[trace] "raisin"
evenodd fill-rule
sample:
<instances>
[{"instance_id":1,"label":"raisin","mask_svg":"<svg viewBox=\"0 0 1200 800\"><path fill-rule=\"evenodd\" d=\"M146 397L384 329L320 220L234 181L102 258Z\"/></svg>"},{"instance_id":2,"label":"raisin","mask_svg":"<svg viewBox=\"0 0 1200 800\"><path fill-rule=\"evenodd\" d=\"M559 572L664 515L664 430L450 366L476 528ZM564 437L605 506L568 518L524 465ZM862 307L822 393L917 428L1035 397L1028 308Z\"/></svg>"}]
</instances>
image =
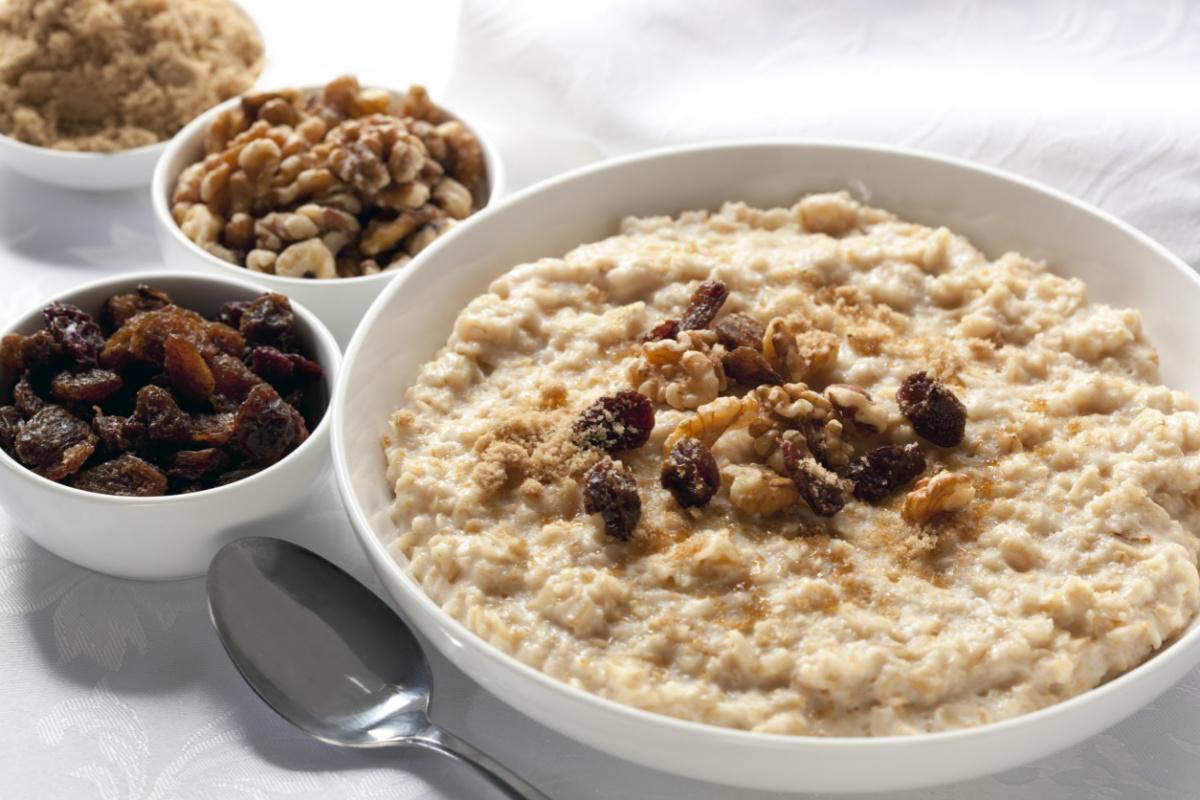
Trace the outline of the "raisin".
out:
<instances>
[{"instance_id":1,"label":"raisin","mask_svg":"<svg viewBox=\"0 0 1200 800\"><path fill-rule=\"evenodd\" d=\"M832 516L843 508L846 501L845 492L840 481L836 475L823 467L804 450L795 440L783 439L781 443L784 470L795 486L801 497L813 512L820 516Z\"/></svg>"},{"instance_id":2,"label":"raisin","mask_svg":"<svg viewBox=\"0 0 1200 800\"><path fill-rule=\"evenodd\" d=\"M752 388L762 385L780 385L784 383L784 379L770 364L760 351L744 346L740 346L724 354L721 359L725 374L745 387Z\"/></svg>"},{"instance_id":3,"label":"raisin","mask_svg":"<svg viewBox=\"0 0 1200 800\"><path fill-rule=\"evenodd\" d=\"M641 447L649 438L654 426L654 410L649 399L635 391L623 391L613 395L603 396L585 410L577 420L573 428L572 441L579 447L611 453Z\"/></svg>"},{"instance_id":4,"label":"raisin","mask_svg":"<svg viewBox=\"0 0 1200 800\"><path fill-rule=\"evenodd\" d=\"M641 503L633 477L623 465L605 456L586 472L584 478L584 507L587 514L600 513L606 533L622 541L627 541L631 536L640 518Z\"/></svg>"},{"instance_id":5,"label":"raisin","mask_svg":"<svg viewBox=\"0 0 1200 800\"><path fill-rule=\"evenodd\" d=\"M704 329L714 320L728 295L728 290L724 283L717 281L704 281L695 291L680 321L680 329L685 331Z\"/></svg>"},{"instance_id":6,"label":"raisin","mask_svg":"<svg viewBox=\"0 0 1200 800\"><path fill-rule=\"evenodd\" d=\"M952 447L960 443L964 435L967 411L963 404L946 385L922 371L906 376L896 394L897 403L902 414L911 422L916 433L936 445L943 447Z\"/></svg>"},{"instance_id":7,"label":"raisin","mask_svg":"<svg viewBox=\"0 0 1200 800\"><path fill-rule=\"evenodd\" d=\"M45 327L54 339L79 366L96 366L101 348L106 344L100 327L91 316L74 305L56 302L43 309L42 314Z\"/></svg>"},{"instance_id":8,"label":"raisin","mask_svg":"<svg viewBox=\"0 0 1200 800\"><path fill-rule=\"evenodd\" d=\"M721 319L714 327L719 342L729 350L733 350L740 347L746 347L761 352L766 331L765 327L751 316L741 313L732 313Z\"/></svg>"},{"instance_id":9,"label":"raisin","mask_svg":"<svg viewBox=\"0 0 1200 800\"><path fill-rule=\"evenodd\" d=\"M24 416L14 405L0 407L0 450L12 453L15 440L24 422Z\"/></svg>"},{"instance_id":10,"label":"raisin","mask_svg":"<svg viewBox=\"0 0 1200 800\"><path fill-rule=\"evenodd\" d=\"M221 322L210 322L206 327L207 340L211 347L207 348L207 352L221 352L241 358L247 346L245 339L237 329Z\"/></svg>"},{"instance_id":11,"label":"raisin","mask_svg":"<svg viewBox=\"0 0 1200 800\"><path fill-rule=\"evenodd\" d=\"M0 339L0 392L7 391L10 386L15 383L19 376L24 370L21 351L24 337L18 334L9 334Z\"/></svg>"},{"instance_id":12,"label":"raisin","mask_svg":"<svg viewBox=\"0 0 1200 800\"><path fill-rule=\"evenodd\" d=\"M250 355L250 367L253 372L278 388L289 388L297 384L303 384L319 378L322 373L321 367L315 362L295 353L285 353L273 347L265 346L255 348Z\"/></svg>"},{"instance_id":13,"label":"raisin","mask_svg":"<svg viewBox=\"0 0 1200 800\"><path fill-rule=\"evenodd\" d=\"M215 448L208 448L199 450L182 450L169 455L167 474L172 480L187 481L198 481L209 474L225 468L229 462L229 456L222 450Z\"/></svg>"},{"instance_id":14,"label":"raisin","mask_svg":"<svg viewBox=\"0 0 1200 800\"><path fill-rule=\"evenodd\" d=\"M249 301L231 301L223 304L220 308L217 315L217 321L234 329L239 329L241 318L245 309L249 305Z\"/></svg>"},{"instance_id":15,"label":"raisin","mask_svg":"<svg viewBox=\"0 0 1200 800\"><path fill-rule=\"evenodd\" d=\"M699 439L685 437L674 445L664 461L661 472L661 486L670 492L681 507L698 507L706 505L720 487L720 476L717 464L711 452Z\"/></svg>"},{"instance_id":16,"label":"raisin","mask_svg":"<svg viewBox=\"0 0 1200 800\"><path fill-rule=\"evenodd\" d=\"M243 310L239 323L239 330L248 341L256 345L271 345L283 350L291 349L296 340L295 319L289 299L282 295L274 293L264 293L246 306Z\"/></svg>"},{"instance_id":17,"label":"raisin","mask_svg":"<svg viewBox=\"0 0 1200 800\"><path fill-rule=\"evenodd\" d=\"M176 444L186 443L192 440L190 422L169 391L159 386L147 385L138 391L135 408L135 418L145 425L149 437L154 440Z\"/></svg>"},{"instance_id":18,"label":"raisin","mask_svg":"<svg viewBox=\"0 0 1200 800\"><path fill-rule=\"evenodd\" d=\"M926 469L925 457L916 443L911 443L902 447L897 445L886 445L875 449L854 460L849 466L847 475L853 484L853 496L866 501L877 501L914 479Z\"/></svg>"},{"instance_id":19,"label":"raisin","mask_svg":"<svg viewBox=\"0 0 1200 800\"><path fill-rule=\"evenodd\" d=\"M64 408L56 405L47 405L37 412L21 429L14 439L14 453L20 461L37 473L51 480L59 481L78 471L95 450L97 439L86 422L76 417Z\"/></svg>"},{"instance_id":20,"label":"raisin","mask_svg":"<svg viewBox=\"0 0 1200 800\"><path fill-rule=\"evenodd\" d=\"M105 302L101 315L101 321L106 330L113 331L121 327L127 321L140 312L157 310L173 303L171 299L165 292L140 283L133 292L114 295Z\"/></svg>"},{"instance_id":21,"label":"raisin","mask_svg":"<svg viewBox=\"0 0 1200 800\"><path fill-rule=\"evenodd\" d=\"M92 427L105 451L117 454L137 449L142 445L147 436L146 425L138 420L117 415L108 415L97 412L93 418Z\"/></svg>"},{"instance_id":22,"label":"raisin","mask_svg":"<svg viewBox=\"0 0 1200 800\"><path fill-rule=\"evenodd\" d=\"M643 337L642 341L647 342L663 340L674 340L678 334L680 329L680 325L679 320L673 319L668 319L656 325L648 334Z\"/></svg>"},{"instance_id":23,"label":"raisin","mask_svg":"<svg viewBox=\"0 0 1200 800\"><path fill-rule=\"evenodd\" d=\"M263 383L262 379L256 375L238 358L222 353L211 357L208 362L215 380L214 393L232 403L232 410L241 403L254 386ZM214 405L221 405L218 401L214 399Z\"/></svg>"},{"instance_id":24,"label":"raisin","mask_svg":"<svg viewBox=\"0 0 1200 800\"><path fill-rule=\"evenodd\" d=\"M233 443L244 454L255 463L262 465L274 463L306 438L308 433L302 417L295 409L284 401L273 388L266 384L260 384L251 390L239 408L234 422Z\"/></svg>"},{"instance_id":25,"label":"raisin","mask_svg":"<svg viewBox=\"0 0 1200 800\"><path fill-rule=\"evenodd\" d=\"M62 346L48 330L41 330L21 340L21 360L23 368L30 371L50 370L65 365L69 360L68 355Z\"/></svg>"},{"instance_id":26,"label":"raisin","mask_svg":"<svg viewBox=\"0 0 1200 800\"><path fill-rule=\"evenodd\" d=\"M164 360L163 365L173 390L184 398L195 401L206 400L212 393L215 386L215 378L196 345L187 339L171 335L163 343Z\"/></svg>"},{"instance_id":27,"label":"raisin","mask_svg":"<svg viewBox=\"0 0 1200 800\"><path fill-rule=\"evenodd\" d=\"M52 379L50 386L51 393L55 399L67 403L100 403L119 390L123 384L121 376L109 370L98 368L91 368L78 372L61 372Z\"/></svg>"},{"instance_id":28,"label":"raisin","mask_svg":"<svg viewBox=\"0 0 1200 800\"><path fill-rule=\"evenodd\" d=\"M219 413L209 415L199 414L189 417L189 427L190 441L194 444L213 446L222 446L229 442L233 436L236 416L232 413Z\"/></svg>"},{"instance_id":29,"label":"raisin","mask_svg":"<svg viewBox=\"0 0 1200 800\"><path fill-rule=\"evenodd\" d=\"M25 417L30 418L39 411L46 404L34 386L31 374L27 371L21 377L13 388L12 393L13 400L15 405Z\"/></svg>"},{"instance_id":30,"label":"raisin","mask_svg":"<svg viewBox=\"0 0 1200 800\"><path fill-rule=\"evenodd\" d=\"M102 463L81 472L76 476L72 483L75 488L96 493L126 496L160 496L165 494L167 489L167 478L158 468L134 455L126 453L113 460Z\"/></svg>"},{"instance_id":31,"label":"raisin","mask_svg":"<svg viewBox=\"0 0 1200 800\"><path fill-rule=\"evenodd\" d=\"M140 314L130 320L109 340L103 355L107 362L111 357L111 351L118 347L127 351L128 359L163 366L165 358L165 342L172 337L185 339L200 349L207 344L209 322L195 312L172 305Z\"/></svg>"}]
</instances>

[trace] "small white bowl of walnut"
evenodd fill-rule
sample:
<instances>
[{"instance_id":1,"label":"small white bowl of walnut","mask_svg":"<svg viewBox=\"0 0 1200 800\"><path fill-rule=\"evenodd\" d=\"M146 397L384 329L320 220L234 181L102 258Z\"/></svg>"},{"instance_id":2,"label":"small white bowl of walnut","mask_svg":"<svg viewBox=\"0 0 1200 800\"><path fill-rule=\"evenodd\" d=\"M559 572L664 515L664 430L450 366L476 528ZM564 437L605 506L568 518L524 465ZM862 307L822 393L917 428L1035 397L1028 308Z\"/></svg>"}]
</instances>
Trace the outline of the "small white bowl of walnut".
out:
<instances>
[{"instance_id":1,"label":"small white bowl of walnut","mask_svg":"<svg viewBox=\"0 0 1200 800\"><path fill-rule=\"evenodd\" d=\"M170 142L155 168L151 191L161 249L168 264L247 278L300 301L315 311L344 346L365 311L384 286L434 240L483 207L495 202L502 192L502 168L494 147L473 127L432 102L423 88L415 85L406 92L361 87L356 79L346 75L324 86L251 93L216 106L190 123Z\"/></svg>"}]
</instances>

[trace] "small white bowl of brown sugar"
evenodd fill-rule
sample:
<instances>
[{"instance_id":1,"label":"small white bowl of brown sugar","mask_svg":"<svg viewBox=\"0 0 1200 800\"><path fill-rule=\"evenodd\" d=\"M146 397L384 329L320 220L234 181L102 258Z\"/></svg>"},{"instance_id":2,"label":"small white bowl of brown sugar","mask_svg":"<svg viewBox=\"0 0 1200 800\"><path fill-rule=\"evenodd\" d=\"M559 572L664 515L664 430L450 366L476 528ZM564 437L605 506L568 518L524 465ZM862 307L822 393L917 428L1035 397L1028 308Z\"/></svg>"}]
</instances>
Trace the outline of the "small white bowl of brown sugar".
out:
<instances>
[{"instance_id":1,"label":"small white bowl of brown sugar","mask_svg":"<svg viewBox=\"0 0 1200 800\"><path fill-rule=\"evenodd\" d=\"M115 190L147 185L167 141L199 113L252 87L263 67L263 43L256 24L230 0L8 0L0 6L0 163L37 181L74 189Z\"/></svg>"},{"instance_id":2,"label":"small white bowl of brown sugar","mask_svg":"<svg viewBox=\"0 0 1200 800\"><path fill-rule=\"evenodd\" d=\"M503 191L502 167L495 149L476 128L432 101L423 87L415 85L403 92L362 86L353 76L340 77L323 86L254 92L223 104L198 117L174 138L161 157L150 187L160 246L167 264L252 279L271 290L297 298L317 313L344 347L366 310L385 285L438 238L496 200Z\"/></svg>"}]
</instances>

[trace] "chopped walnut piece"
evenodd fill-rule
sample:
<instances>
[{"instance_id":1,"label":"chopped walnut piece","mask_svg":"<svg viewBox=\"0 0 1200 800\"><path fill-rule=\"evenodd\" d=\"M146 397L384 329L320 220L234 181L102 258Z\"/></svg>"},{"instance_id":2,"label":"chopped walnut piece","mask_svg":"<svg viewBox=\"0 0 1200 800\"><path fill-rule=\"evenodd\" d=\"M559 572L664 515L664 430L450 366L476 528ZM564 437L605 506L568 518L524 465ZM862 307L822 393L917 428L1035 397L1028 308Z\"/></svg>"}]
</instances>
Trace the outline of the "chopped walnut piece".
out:
<instances>
[{"instance_id":1,"label":"chopped walnut piece","mask_svg":"<svg viewBox=\"0 0 1200 800\"><path fill-rule=\"evenodd\" d=\"M727 472L733 476L729 489L729 496L731 504L740 511L758 516L768 516L795 505L800 499L800 495L793 481L759 465L748 464L727 467Z\"/></svg>"},{"instance_id":2,"label":"chopped walnut piece","mask_svg":"<svg viewBox=\"0 0 1200 800\"><path fill-rule=\"evenodd\" d=\"M825 394L838 415L844 420L852 423L860 430L866 433L878 433L886 427L888 419L886 410L872 400L870 393L860 387L849 384L840 383L826 386Z\"/></svg>"},{"instance_id":3,"label":"chopped walnut piece","mask_svg":"<svg viewBox=\"0 0 1200 800\"><path fill-rule=\"evenodd\" d=\"M735 425L749 422L757 415L759 407L758 399L753 394L740 397L722 397L696 409L695 413L683 419L668 436L664 443L663 453L668 455L679 441L689 438L697 439L706 447L711 448L724 432Z\"/></svg>"},{"instance_id":4,"label":"chopped walnut piece","mask_svg":"<svg viewBox=\"0 0 1200 800\"><path fill-rule=\"evenodd\" d=\"M839 342L835 335L826 331L806 329L797 321L777 317L770 321L763 338L763 353L768 360L787 380L795 382L806 381L829 370L836 362L839 350Z\"/></svg>"},{"instance_id":5,"label":"chopped walnut piece","mask_svg":"<svg viewBox=\"0 0 1200 800\"><path fill-rule=\"evenodd\" d=\"M629 382L635 389L656 402L663 402L677 409L695 408L713 400L726 388L726 377L720 359L711 349L714 337L711 331L683 331L673 340L668 339L644 342L640 356L631 363L628 375Z\"/></svg>"},{"instance_id":6,"label":"chopped walnut piece","mask_svg":"<svg viewBox=\"0 0 1200 800\"><path fill-rule=\"evenodd\" d=\"M913 523L923 522L938 514L953 512L966 507L975 498L975 490L968 476L961 473L947 472L940 472L934 475L922 478L906 496L901 513L904 520Z\"/></svg>"},{"instance_id":7,"label":"chopped walnut piece","mask_svg":"<svg viewBox=\"0 0 1200 800\"><path fill-rule=\"evenodd\" d=\"M953 447L960 443L964 435L967 411L962 403L945 384L923 372L917 372L906 377L897 391L896 397L901 413L909 419L918 435L941 447Z\"/></svg>"}]
</instances>

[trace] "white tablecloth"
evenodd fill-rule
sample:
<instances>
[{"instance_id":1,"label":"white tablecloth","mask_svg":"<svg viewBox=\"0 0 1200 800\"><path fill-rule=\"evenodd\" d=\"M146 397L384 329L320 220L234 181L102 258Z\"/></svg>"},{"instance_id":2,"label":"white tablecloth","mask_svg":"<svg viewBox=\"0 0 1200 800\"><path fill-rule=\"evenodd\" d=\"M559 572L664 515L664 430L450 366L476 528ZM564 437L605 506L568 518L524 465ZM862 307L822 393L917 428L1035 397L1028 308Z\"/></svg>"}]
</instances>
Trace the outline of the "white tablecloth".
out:
<instances>
[{"instance_id":1,"label":"white tablecloth","mask_svg":"<svg viewBox=\"0 0 1200 800\"><path fill-rule=\"evenodd\" d=\"M247 2L265 30L271 61L263 84L319 82L346 70L391 86L419 79L454 107L484 122L504 151L514 187L604 155L682 141L741 136L837 137L903 144L968 157L1047 182L1116 213L1200 266L1200 49L1200 14L1186 3L1046 3L714 2L501 5L471 0L459 21L453 5ZM109 579L64 563L32 544L0 513L0 798L210 799L486 797L490 793L462 770L433 755L395 751L349 752L314 743L276 718L240 681L210 629L200 580L150 585ZM0 324L56 291L100 275L158 265L145 193L84 195L44 187L0 171ZM967 784L889 796L898 798L1185 798L1200 793L1200 673L1194 673L1147 709L1078 747L1031 765ZM556 798L719 798L732 792L617 761L568 741L515 713L438 658L439 720L525 774ZM306 544L370 581L331 485L262 530Z\"/></svg>"}]
</instances>

